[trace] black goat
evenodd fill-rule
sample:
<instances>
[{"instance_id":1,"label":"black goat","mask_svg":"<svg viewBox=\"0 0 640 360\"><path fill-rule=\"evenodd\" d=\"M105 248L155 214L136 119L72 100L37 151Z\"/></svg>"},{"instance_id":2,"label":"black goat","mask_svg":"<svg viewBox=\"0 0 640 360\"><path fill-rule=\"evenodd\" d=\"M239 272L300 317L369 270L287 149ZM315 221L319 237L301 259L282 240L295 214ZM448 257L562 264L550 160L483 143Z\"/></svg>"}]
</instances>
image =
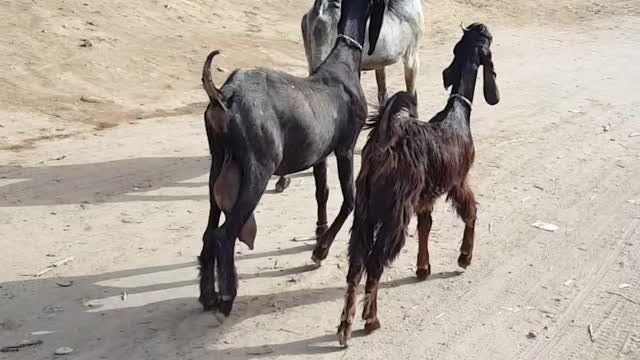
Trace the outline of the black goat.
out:
<instances>
[{"instance_id":1,"label":"black goat","mask_svg":"<svg viewBox=\"0 0 640 360\"><path fill-rule=\"evenodd\" d=\"M484 97L490 105L498 104L499 98L490 48L492 36L484 24L474 24L468 27L454 49L454 61L443 71L444 87L454 86L446 107L427 123L417 120L417 100L409 93L401 92L394 95L367 124L372 129L364 149L361 169L356 182L356 204L349 246L349 268L347 278L348 287L338 333L340 343L346 346L351 334L351 327L355 312L356 291L364 270L367 274L363 315L367 334L381 326L377 318L377 291L383 268L394 260L404 245L408 225L414 212L418 218L419 248L416 274L421 281L430 274L428 239L432 221L431 214L433 203L445 193L452 201L465 226L458 264L464 268L470 265L472 257L476 211L474 196L467 182L467 175L474 159L474 148L470 128L470 115L478 69L482 64L484 72Z\"/></svg>"},{"instance_id":2,"label":"black goat","mask_svg":"<svg viewBox=\"0 0 640 360\"><path fill-rule=\"evenodd\" d=\"M313 167L316 186L318 241L312 257L317 263L325 258L336 235L353 209L353 152L356 140L366 120L367 106L360 82L360 65L367 21L371 17L370 32L371 51L375 48L385 8L385 0L348 0L343 4L336 45L324 63L306 79L264 68L235 70L229 77L221 89L216 89L210 74L211 61L218 51L211 52L205 63L203 73L203 85L211 101L205 113L205 122L212 159L209 184L210 194L210 213L200 258L200 301L205 310L217 307L225 316L230 313L237 291L237 279L234 262L234 245L237 237L252 248L256 233L256 226L253 213L272 174L285 175ZM333 152L337 158L339 179L343 195L343 203L339 213L331 226L327 226L326 204L328 197L326 174L326 157ZM218 228L221 210L225 212L225 223ZM215 290L216 261L220 299Z\"/></svg>"}]
</instances>

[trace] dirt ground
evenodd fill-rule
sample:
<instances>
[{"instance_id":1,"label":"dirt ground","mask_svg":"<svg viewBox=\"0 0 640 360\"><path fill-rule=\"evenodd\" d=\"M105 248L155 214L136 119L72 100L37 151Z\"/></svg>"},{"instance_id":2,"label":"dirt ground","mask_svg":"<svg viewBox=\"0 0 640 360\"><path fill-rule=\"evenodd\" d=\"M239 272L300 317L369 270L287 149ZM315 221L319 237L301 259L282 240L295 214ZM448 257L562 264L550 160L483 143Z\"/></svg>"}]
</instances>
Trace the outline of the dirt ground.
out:
<instances>
[{"instance_id":1,"label":"dirt ground","mask_svg":"<svg viewBox=\"0 0 640 360\"><path fill-rule=\"evenodd\" d=\"M238 245L239 295L232 315L226 320L202 311L197 301L196 264L208 210L207 179L209 162L202 117L206 97L199 81L202 61L210 49L219 48L225 55L216 61L216 81L222 82L230 69L241 66L271 66L304 76L306 70L299 23L311 0L211 0L121 1L36 0L0 1L0 188L0 347L38 338L44 343L17 352L0 353L0 359L52 359L57 348L68 345L75 351L58 359L554 359L640 359L640 120L635 110L640 106L640 47L640 4L632 0L601 1L568 0L516 1L461 0L424 2L427 33L421 49L420 112L425 120L443 107L447 94L441 83L441 71L450 62L453 45L460 35L459 22L485 21L494 35L493 55L502 97L500 105L489 107L477 97L472 120L477 156L471 179L479 204L474 263L464 274L455 265L463 227L449 206L441 202L435 211L431 245L433 275L424 283L413 280L417 241L408 242L399 259L384 273L378 311L383 328L368 337L357 331L347 351L339 347L335 335L342 307L349 222L339 234L328 260L318 269L309 260L315 221L314 185L309 171L292 176L292 185L284 194L265 193L257 211L258 233L255 251ZM330 216L336 215L341 201L334 160L330 160ZM401 69L396 65L388 75L393 90L403 89ZM536 220L556 224L560 230L550 233L531 226ZM375 93L373 75L365 74L363 82L372 100ZM35 278L51 264L68 261Z\"/></svg>"}]
</instances>

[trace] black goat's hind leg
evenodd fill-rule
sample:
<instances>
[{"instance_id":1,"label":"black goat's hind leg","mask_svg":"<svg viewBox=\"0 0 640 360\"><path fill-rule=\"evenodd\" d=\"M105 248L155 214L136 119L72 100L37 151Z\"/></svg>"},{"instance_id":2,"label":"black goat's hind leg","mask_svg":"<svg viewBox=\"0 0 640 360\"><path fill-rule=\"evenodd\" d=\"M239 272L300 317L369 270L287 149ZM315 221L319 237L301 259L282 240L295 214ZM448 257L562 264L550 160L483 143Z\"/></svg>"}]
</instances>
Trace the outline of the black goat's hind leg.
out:
<instances>
[{"instance_id":1,"label":"black goat's hind leg","mask_svg":"<svg viewBox=\"0 0 640 360\"><path fill-rule=\"evenodd\" d=\"M328 230L328 224L326 206L329 194L329 189L327 183L327 165L325 159L313 167L313 171L316 189L317 213L316 236L319 237Z\"/></svg>"},{"instance_id":2,"label":"black goat's hind leg","mask_svg":"<svg viewBox=\"0 0 640 360\"><path fill-rule=\"evenodd\" d=\"M242 174L251 174L248 176L243 175L238 198L233 208L222 227L216 229L213 236L217 242L218 250L217 264L219 287L219 293L220 299L218 308L225 316L229 315L232 309L234 300L237 294L237 289L238 283L234 259L234 248L236 239L240 233L242 228L247 222L257 206L260 199L266 188L269 179L275 167L267 169L263 165L255 164L252 166L244 166Z\"/></svg>"},{"instance_id":3,"label":"black goat's hind leg","mask_svg":"<svg viewBox=\"0 0 640 360\"><path fill-rule=\"evenodd\" d=\"M203 247L200 255L198 259L200 266L200 291L199 302L202 304L204 311L207 311L215 309L218 303L218 297L215 288L215 271L216 247L215 239L208 235L208 229L203 237Z\"/></svg>"},{"instance_id":4,"label":"black goat's hind leg","mask_svg":"<svg viewBox=\"0 0 640 360\"><path fill-rule=\"evenodd\" d=\"M203 246L200 257L198 258L200 266L200 294L199 301L202 305L205 311L214 309L217 305L218 300L215 288L215 271L216 245L212 235L213 231L218 228L221 211L215 201L214 190L214 185L220 170L221 164L217 159L213 159L210 174L209 183L210 209L207 227L203 236Z\"/></svg>"},{"instance_id":5,"label":"black goat's hind leg","mask_svg":"<svg viewBox=\"0 0 640 360\"><path fill-rule=\"evenodd\" d=\"M338 172L343 198L343 203L337 216L327 231L319 238L312 255L312 260L318 264L327 257L330 248L339 230L340 230L349 214L351 213L354 207L354 195L353 172L353 150L349 150L346 154L340 155L336 154L338 168Z\"/></svg>"}]
</instances>

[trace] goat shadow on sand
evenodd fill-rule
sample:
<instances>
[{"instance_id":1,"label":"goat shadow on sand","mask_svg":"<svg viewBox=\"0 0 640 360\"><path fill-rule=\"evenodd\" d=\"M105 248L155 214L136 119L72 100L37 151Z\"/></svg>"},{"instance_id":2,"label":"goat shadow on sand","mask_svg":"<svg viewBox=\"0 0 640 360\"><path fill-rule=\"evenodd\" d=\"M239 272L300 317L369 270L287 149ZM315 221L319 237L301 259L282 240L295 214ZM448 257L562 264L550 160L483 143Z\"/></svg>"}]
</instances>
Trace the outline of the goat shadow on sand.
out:
<instances>
[{"instance_id":1,"label":"goat shadow on sand","mask_svg":"<svg viewBox=\"0 0 640 360\"><path fill-rule=\"evenodd\" d=\"M152 201L208 200L208 176L210 168L209 156L197 156L195 157L156 157L132 158L84 164L58 165L47 165L31 167L11 166L0 165L0 207L13 207L115 202ZM165 195L149 194L150 192L166 187L181 188L202 188L201 194L189 195ZM312 176L312 172L308 171L287 175L292 178ZM193 179L204 176L204 180L193 181ZM48 160L47 164L55 163L56 160ZM267 190L265 194L275 193L275 191Z\"/></svg>"},{"instance_id":2,"label":"goat shadow on sand","mask_svg":"<svg viewBox=\"0 0 640 360\"><path fill-rule=\"evenodd\" d=\"M68 333L90 334L99 339L121 338L124 330L126 335L122 349L115 350L107 344L101 347L99 342L88 349L79 349L89 357L127 358L139 351L155 359L174 359L177 352L188 353L195 358L232 359L252 359L268 353L276 356L325 354L344 350L338 344L333 329L318 330L321 334L304 340L292 330L291 337L299 339L289 342L247 347L228 347L217 340L226 332L247 319L275 313L285 314L286 309L343 299L344 286L310 289L302 288L261 295L240 295L237 299L231 317L224 319L218 315L203 312L197 301L197 291L196 280L157 283L155 278L161 272L191 268L195 269L195 262L175 264L110 272L97 275L42 279L38 278L4 283L0 285L0 298L5 299L0 304L0 314L5 314L19 324L15 334L16 342L26 332L38 330L43 320L50 316L44 309L60 307L64 312L54 314L57 334L47 335L44 345L37 348L25 350L24 355L30 354L36 357L51 354L55 344L73 342ZM102 299L120 297L124 289L134 304L110 309L92 308L77 299ZM264 277L280 277L314 270L316 265L304 265L285 269L262 271L252 274L238 274L241 280ZM310 251L311 245L296 245L289 249L237 256L239 261L278 254ZM388 289L419 283L414 276L383 282L380 287ZM127 277L142 277L156 283L143 286L122 287L118 281ZM460 272L443 272L431 276L428 280L446 279L460 275ZM157 293L176 291L182 296L175 297L155 298ZM256 328L256 332L278 331L278 324L270 324L265 328ZM140 304L136 304L136 295L147 295L153 300ZM150 342L164 344L166 347L138 346L132 345ZM55 283L62 281L74 284L69 287L60 287ZM363 336L362 331L354 330L354 337ZM0 321L7 321L7 316L1 316ZM167 354L167 348L176 350ZM41 292L49 296L36 296ZM240 291L247 286L243 284Z\"/></svg>"}]
</instances>

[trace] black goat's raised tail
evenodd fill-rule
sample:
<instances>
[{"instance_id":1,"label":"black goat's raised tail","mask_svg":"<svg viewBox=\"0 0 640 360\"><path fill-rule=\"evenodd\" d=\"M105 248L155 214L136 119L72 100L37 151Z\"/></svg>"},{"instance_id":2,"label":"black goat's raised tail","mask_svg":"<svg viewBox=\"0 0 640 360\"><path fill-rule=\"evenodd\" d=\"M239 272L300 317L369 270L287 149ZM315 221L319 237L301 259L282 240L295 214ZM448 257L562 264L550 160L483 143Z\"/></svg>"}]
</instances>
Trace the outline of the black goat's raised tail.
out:
<instances>
[{"instance_id":1,"label":"black goat's raised tail","mask_svg":"<svg viewBox=\"0 0 640 360\"><path fill-rule=\"evenodd\" d=\"M228 124L228 118L226 100L223 94L216 88L211 75L211 64L214 57L221 52L218 50L214 50L208 55L204 64L202 75L202 80L203 86L210 100L209 108L206 114L206 119L210 124L215 132L219 134L226 133Z\"/></svg>"},{"instance_id":2,"label":"black goat's raised tail","mask_svg":"<svg viewBox=\"0 0 640 360\"><path fill-rule=\"evenodd\" d=\"M202 80L203 86L207 94L211 101L219 101L222 96L221 95L217 88L216 88L211 75L211 64L214 57L221 52L218 50L214 50L208 55L204 64L202 76Z\"/></svg>"}]
</instances>

